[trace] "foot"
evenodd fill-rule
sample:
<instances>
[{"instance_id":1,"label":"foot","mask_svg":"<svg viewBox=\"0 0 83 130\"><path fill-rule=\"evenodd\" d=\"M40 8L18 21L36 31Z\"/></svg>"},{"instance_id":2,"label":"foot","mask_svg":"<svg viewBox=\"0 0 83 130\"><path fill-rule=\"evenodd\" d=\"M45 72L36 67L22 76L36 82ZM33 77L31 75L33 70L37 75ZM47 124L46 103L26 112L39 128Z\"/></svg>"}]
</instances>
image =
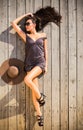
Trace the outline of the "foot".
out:
<instances>
[{"instance_id":1,"label":"foot","mask_svg":"<svg viewBox=\"0 0 83 130\"><path fill-rule=\"evenodd\" d=\"M45 100L46 96L42 93L41 92L41 96L38 100L38 101L41 107L42 106L45 104Z\"/></svg>"},{"instance_id":2,"label":"foot","mask_svg":"<svg viewBox=\"0 0 83 130\"><path fill-rule=\"evenodd\" d=\"M43 116L37 115L37 119L38 123L39 126L43 126Z\"/></svg>"}]
</instances>

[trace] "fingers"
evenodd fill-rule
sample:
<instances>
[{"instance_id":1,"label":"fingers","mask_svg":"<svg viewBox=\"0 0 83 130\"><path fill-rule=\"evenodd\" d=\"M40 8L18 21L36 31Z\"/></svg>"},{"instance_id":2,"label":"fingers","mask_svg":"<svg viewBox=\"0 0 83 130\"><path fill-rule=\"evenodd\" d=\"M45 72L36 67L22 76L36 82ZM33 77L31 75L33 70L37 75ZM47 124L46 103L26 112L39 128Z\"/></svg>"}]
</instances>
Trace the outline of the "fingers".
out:
<instances>
[{"instance_id":1,"label":"fingers","mask_svg":"<svg viewBox=\"0 0 83 130\"><path fill-rule=\"evenodd\" d=\"M27 13L26 16L30 15L33 16L33 14L31 13Z\"/></svg>"}]
</instances>

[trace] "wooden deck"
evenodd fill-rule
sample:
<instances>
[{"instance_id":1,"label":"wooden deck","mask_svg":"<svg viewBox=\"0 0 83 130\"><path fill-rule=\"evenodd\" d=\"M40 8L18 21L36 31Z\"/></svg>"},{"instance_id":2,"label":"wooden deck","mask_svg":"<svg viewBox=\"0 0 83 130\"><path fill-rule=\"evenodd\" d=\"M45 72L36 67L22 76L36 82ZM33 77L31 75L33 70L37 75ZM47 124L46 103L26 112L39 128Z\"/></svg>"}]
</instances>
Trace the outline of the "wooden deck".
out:
<instances>
[{"instance_id":1,"label":"wooden deck","mask_svg":"<svg viewBox=\"0 0 83 130\"><path fill-rule=\"evenodd\" d=\"M83 71L83 0L0 0L0 66L6 59L13 58L17 58L23 61L25 53L24 44L12 28L11 23L15 18L23 14L36 11L39 7L50 5L56 8L61 13L62 17L62 22L59 29L54 23L48 25L43 31L47 33L48 43L48 52L49 56L48 61L49 65L48 66L48 73L42 77L39 81L40 85L40 91L43 91L47 97L46 100L46 105L42 109L44 117L44 127L40 128L37 124L35 116L34 108L32 103L31 92L30 90L23 82L18 85L8 85L0 78L0 130L83 130L83 75L82 77Z\"/></svg>"}]
</instances>

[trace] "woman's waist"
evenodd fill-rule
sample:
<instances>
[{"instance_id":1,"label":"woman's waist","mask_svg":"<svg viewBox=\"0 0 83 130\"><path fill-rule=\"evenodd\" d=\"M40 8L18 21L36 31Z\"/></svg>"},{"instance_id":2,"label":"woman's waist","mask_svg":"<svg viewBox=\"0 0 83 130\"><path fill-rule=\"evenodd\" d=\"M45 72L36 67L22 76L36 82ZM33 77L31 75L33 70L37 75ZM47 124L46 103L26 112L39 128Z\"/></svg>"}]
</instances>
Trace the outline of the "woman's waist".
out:
<instances>
[{"instance_id":1,"label":"woman's waist","mask_svg":"<svg viewBox=\"0 0 83 130\"><path fill-rule=\"evenodd\" d=\"M30 58L25 58L25 64L30 65L34 64L34 65L38 63L45 62L45 57L43 56L40 56L31 58L29 57Z\"/></svg>"}]
</instances>

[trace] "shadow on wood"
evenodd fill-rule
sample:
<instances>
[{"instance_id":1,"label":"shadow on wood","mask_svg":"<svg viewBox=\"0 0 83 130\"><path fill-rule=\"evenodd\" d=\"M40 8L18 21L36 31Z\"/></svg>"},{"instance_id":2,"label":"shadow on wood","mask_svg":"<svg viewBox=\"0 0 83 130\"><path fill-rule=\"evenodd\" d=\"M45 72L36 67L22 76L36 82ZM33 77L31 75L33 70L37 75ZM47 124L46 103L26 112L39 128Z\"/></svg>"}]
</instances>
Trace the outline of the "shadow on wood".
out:
<instances>
[{"instance_id":1,"label":"shadow on wood","mask_svg":"<svg viewBox=\"0 0 83 130\"><path fill-rule=\"evenodd\" d=\"M13 118L18 118L18 122L21 122L21 126L23 122L23 127L26 127L28 129L30 126L30 130L32 130L34 126L36 121L35 119L34 112L34 108L32 104L31 94L29 94L30 92L29 88L25 87L25 86L23 82L17 85L11 86L12 85L7 85L1 78L0 81L0 90L2 94L1 93L0 100L0 122L3 122L3 120L8 120L8 123L10 119L16 120ZM10 46L12 46L12 50L10 53L9 51L10 55L10 57L8 54L8 58L4 59L5 60L9 59L10 58L16 58L16 57L20 59L19 56L20 54L21 60L24 60L24 55L23 57L24 51L24 45L20 38L19 37L18 38L16 33L11 33L12 28L10 25L10 27L3 31L0 35L0 39L1 43L0 44L4 44L1 46L7 45L8 48L6 49L10 50L9 47ZM20 46L16 44L19 43L19 41L21 45L20 50L18 47ZM17 54L19 50L19 55L17 55ZM0 67L1 65L3 63L0 63ZM0 123L0 127L1 125L3 123ZM5 61L0 61L3 62ZM15 40L16 38L16 42ZM22 58L21 56L22 54Z\"/></svg>"}]
</instances>

